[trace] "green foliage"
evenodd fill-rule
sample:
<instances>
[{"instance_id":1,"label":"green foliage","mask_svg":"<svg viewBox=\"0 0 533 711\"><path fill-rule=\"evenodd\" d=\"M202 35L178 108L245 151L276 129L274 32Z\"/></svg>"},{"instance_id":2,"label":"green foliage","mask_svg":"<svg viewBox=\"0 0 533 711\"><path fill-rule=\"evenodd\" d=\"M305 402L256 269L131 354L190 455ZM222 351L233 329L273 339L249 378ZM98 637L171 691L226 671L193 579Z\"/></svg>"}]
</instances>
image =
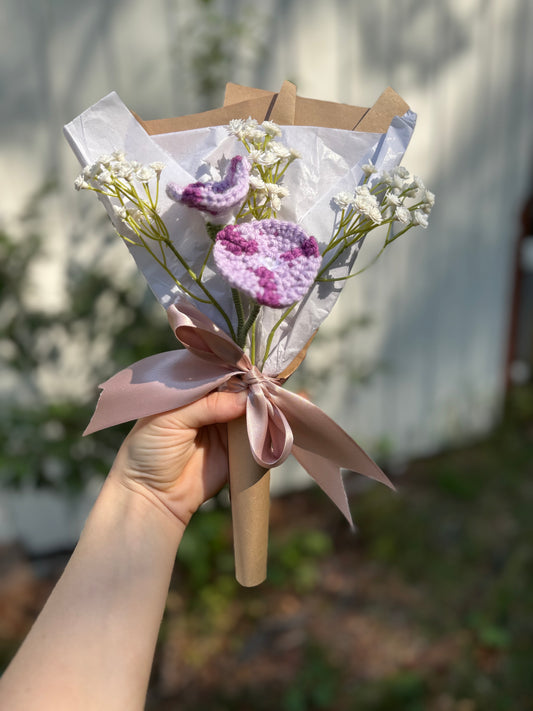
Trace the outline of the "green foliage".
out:
<instances>
[{"instance_id":1,"label":"green foliage","mask_svg":"<svg viewBox=\"0 0 533 711\"><path fill-rule=\"evenodd\" d=\"M0 415L0 482L5 486L33 485L50 487L63 491L78 491L92 476L106 474L129 425L112 428L83 440L81 435L89 419L96 400L96 389L86 397L63 386L58 397L43 391L40 375L44 368L62 378L61 363L62 349L81 336L87 345L83 363L84 371L94 385L128 364L152 353L177 347L177 343L166 325L164 314L137 275L123 282L114 278L113 271L99 253L81 266L73 256L69 261L64 306L56 311L43 311L38 300L30 297L36 288L32 278L33 265L45 255L46 239L39 231L41 210L53 187L49 187L30 200L31 208L21 217L15 234L0 229L0 365L15 386L9 399L5 398ZM106 232L92 235L95 243L106 249ZM106 358L98 357L103 345L108 344ZM76 236L71 242L76 247Z\"/></svg>"},{"instance_id":2,"label":"green foliage","mask_svg":"<svg viewBox=\"0 0 533 711\"><path fill-rule=\"evenodd\" d=\"M104 476L107 472L117 447L124 436L124 427L115 429L86 440L81 438L81 434L87 423L90 415L90 408L77 403L57 402L36 404L34 408L12 406L3 413L0 423L0 479L3 486L25 486L50 487L60 491L77 493L86 482L96 475Z\"/></svg>"},{"instance_id":3,"label":"green foliage","mask_svg":"<svg viewBox=\"0 0 533 711\"><path fill-rule=\"evenodd\" d=\"M181 85L188 78L196 101L195 105L188 107L188 111L199 111L213 108L222 103L226 81L235 80L235 70L244 64L248 65L258 60L264 53L264 39L261 33L261 29L264 13L259 5L249 2L240 3L237 13L229 13L223 0L198 0L188 6L189 18L180 34L179 43L175 46L176 62L181 68L179 75Z\"/></svg>"},{"instance_id":4,"label":"green foliage","mask_svg":"<svg viewBox=\"0 0 533 711\"><path fill-rule=\"evenodd\" d=\"M351 711L362 711L400 711L423 711L427 708L426 701L426 686L423 679L418 673L410 671L402 671L388 678L374 683L370 682L362 685L358 691L354 691L354 705L349 707Z\"/></svg>"},{"instance_id":5,"label":"green foliage","mask_svg":"<svg viewBox=\"0 0 533 711\"><path fill-rule=\"evenodd\" d=\"M28 374L38 365L39 357L34 346L40 328L48 328L50 318L34 309L23 309L24 291L27 287L30 270L34 260L42 254L42 237L35 232L31 219L33 210L21 215L21 226L26 227L22 239L16 239L0 228L0 342L2 347L0 361L4 367L17 369ZM53 189L51 187L41 192L44 198ZM34 380L30 377L29 384Z\"/></svg>"},{"instance_id":6,"label":"green foliage","mask_svg":"<svg viewBox=\"0 0 533 711\"><path fill-rule=\"evenodd\" d=\"M234 577L234 568L231 531L231 517L228 510L217 509L210 511L202 511L193 518L186 530L179 549L178 566L182 582L186 589L192 607L201 609L211 617L223 612L226 605L235 597L238 587Z\"/></svg>"},{"instance_id":7,"label":"green foliage","mask_svg":"<svg viewBox=\"0 0 533 711\"><path fill-rule=\"evenodd\" d=\"M269 567L269 582L273 585L278 586L289 587L300 593L304 593L313 588L319 578L319 562L331 551L332 545L330 536L325 532L305 529L292 531L287 534L272 541L270 546Z\"/></svg>"},{"instance_id":8,"label":"green foliage","mask_svg":"<svg viewBox=\"0 0 533 711\"><path fill-rule=\"evenodd\" d=\"M341 671L327 657L326 650L316 643L310 643L305 648L303 661L294 678L289 688L284 691L280 707L284 711L310 711L316 709L329 709L334 708L334 703L339 691L339 683L341 679Z\"/></svg>"},{"instance_id":9,"label":"green foliage","mask_svg":"<svg viewBox=\"0 0 533 711\"><path fill-rule=\"evenodd\" d=\"M226 605L237 598L242 589L235 583L230 511L225 508L218 508L208 511L202 511L191 520L181 543L177 561L181 584L185 587L192 608L213 614L223 613ZM303 593L312 589L319 577L320 563L331 550L331 538L327 533L317 530L295 530L270 540L269 553L268 585L281 588L289 587L296 592Z\"/></svg>"}]
</instances>

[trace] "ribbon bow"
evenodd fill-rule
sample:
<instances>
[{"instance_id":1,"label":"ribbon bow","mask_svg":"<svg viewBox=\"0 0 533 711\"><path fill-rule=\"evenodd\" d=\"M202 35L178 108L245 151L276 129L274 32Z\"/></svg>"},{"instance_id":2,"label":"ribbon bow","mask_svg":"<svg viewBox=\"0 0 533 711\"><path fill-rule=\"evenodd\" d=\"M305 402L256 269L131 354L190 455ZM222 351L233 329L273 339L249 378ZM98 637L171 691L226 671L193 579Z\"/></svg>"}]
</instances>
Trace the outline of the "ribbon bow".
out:
<instances>
[{"instance_id":1,"label":"ribbon bow","mask_svg":"<svg viewBox=\"0 0 533 711\"><path fill-rule=\"evenodd\" d=\"M350 436L319 408L302 397L282 388L278 379L264 375L250 360L246 353L207 317L192 305L185 302L169 306L167 312L169 321L177 338L187 349L166 352L142 359L113 376L100 386L102 390L95 412L84 434L88 434L124 422L182 407L217 389L246 389L248 393L246 412L248 438L254 459L266 469L281 464L291 453L331 499L353 526L340 468L351 470L395 488L384 473Z\"/></svg>"}]
</instances>

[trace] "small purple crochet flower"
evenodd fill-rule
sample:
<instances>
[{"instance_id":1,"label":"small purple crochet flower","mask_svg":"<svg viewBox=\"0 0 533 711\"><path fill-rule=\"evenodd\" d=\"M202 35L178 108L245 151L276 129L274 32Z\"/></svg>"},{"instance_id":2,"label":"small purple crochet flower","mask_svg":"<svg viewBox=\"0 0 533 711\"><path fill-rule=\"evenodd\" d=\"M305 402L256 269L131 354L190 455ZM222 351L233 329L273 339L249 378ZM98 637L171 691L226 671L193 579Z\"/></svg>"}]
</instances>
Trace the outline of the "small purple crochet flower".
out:
<instances>
[{"instance_id":1,"label":"small purple crochet flower","mask_svg":"<svg viewBox=\"0 0 533 711\"><path fill-rule=\"evenodd\" d=\"M181 187L174 183L168 183L166 190L167 194L171 199L214 216L224 215L243 202L249 192L249 175L251 167L249 161L241 156L234 156L223 179L218 182L197 182Z\"/></svg>"},{"instance_id":2,"label":"small purple crochet flower","mask_svg":"<svg viewBox=\"0 0 533 711\"><path fill-rule=\"evenodd\" d=\"M314 237L308 235L297 224L272 219L268 219L235 225L228 225L217 234L213 254L215 263L220 274L235 288L254 299L258 304L276 308L287 307L300 300L306 295L313 283L319 268L321 261L318 245Z\"/></svg>"}]
</instances>

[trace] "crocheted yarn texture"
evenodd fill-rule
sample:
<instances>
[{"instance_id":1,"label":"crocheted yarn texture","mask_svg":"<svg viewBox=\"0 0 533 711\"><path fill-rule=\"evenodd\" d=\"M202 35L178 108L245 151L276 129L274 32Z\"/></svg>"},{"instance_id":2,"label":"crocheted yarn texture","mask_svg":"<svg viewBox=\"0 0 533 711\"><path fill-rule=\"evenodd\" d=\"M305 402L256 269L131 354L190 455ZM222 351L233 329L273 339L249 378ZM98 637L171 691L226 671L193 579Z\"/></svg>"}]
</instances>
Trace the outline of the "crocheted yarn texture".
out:
<instances>
[{"instance_id":1,"label":"crocheted yarn texture","mask_svg":"<svg viewBox=\"0 0 533 711\"><path fill-rule=\"evenodd\" d=\"M268 219L235 225L228 225L218 233L213 251L214 261L219 272L232 286L255 300L258 304L276 308L287 307L303 298L308 292L313 283L319 268L321 261L318 245L314 237L308 235L296 224L272 219Z\"/></svg>"},{"instance_id":2,"label":"crocheted yarn texture","mask_svg":"<svg viewBox=\"0 0 533 711\"><path fill-rule=\"evenodd\" d=\"M247 159L241 156L234 156L223 179L218 182L211 181L206 183L200 182L191 183L185 187L181 187L174 183L168 183L167 188L167 194L171 199L214 216L220 216L230 211L236 206L241 204L247 196L249 188L249 175L251 166Z\"/></svg>"}]
</instances>

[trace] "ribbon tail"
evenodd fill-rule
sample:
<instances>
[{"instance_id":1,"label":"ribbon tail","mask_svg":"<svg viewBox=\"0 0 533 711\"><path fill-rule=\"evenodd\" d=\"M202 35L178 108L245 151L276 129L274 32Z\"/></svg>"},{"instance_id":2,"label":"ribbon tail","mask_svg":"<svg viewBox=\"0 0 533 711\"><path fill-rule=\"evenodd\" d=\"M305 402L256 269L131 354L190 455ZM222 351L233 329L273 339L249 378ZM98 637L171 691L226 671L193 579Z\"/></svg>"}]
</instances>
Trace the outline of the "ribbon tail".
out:
<instances>
[{"instance_id":1,"label":"ribbon tail","mask_svg":"<svg viewBox=\"0 0 533 711\"><path fill-rule=\"evenodd\" d=\"M214 390L232 377L237 372L226 367L202 361L187 351L176 350L151 356L135 363L116 374L100 386L102 391L93 416L83 434L87 435L99 430L129 421L179 408L197 400Z\"/></svg>"},{"instance_id":2,"label":"ribbon tail","mask_svg":"<svg viewBox=\"0 0 533 711\"><path fill-rule=\"evenodd\" d=\"M350 510L347 496L341 473L340 468L329 460L325 458L294 445L292 451L293 455L337 507L346 518L353 530L354 526Z\"/></svg>"},{"instance_id":3,"label":"ribbon tail","mask_svg":"<svg viewBox=\"0 0 533 711\"><path fill-rule=\"evenodd\" d=\"M247 421L247 431L252 453L256 462L265 468L269 469L280 464L287 459L291 452L293 444L293 438L291 429L281 409L267 398L261 388L257 386L252 386L249 392L246 415Z\"/></svg>"},{"instance_id":4,"label":"ribbon tail","mask_svg":"<svg viewBox=\"0 0 533 711\"><path fill-rule=\"evenodd\" d=\"M339 467L353 471L382 483L392 489L396 488L378 466L350 436L318 407L300 396L278 387L271 394L271 398L282 410L292 430L295 444L299 447L332 462Z\"/></svg>"}]
</instances>

